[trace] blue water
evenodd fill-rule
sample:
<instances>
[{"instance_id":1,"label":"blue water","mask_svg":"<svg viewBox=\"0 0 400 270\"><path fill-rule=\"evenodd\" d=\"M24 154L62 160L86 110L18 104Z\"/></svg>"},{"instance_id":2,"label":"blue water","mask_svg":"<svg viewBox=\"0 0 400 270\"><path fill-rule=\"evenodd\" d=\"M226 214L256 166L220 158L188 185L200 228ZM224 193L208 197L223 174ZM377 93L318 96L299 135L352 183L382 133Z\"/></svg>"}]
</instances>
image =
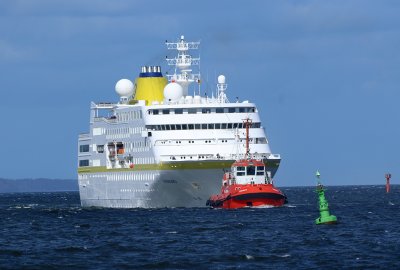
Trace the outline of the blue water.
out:
<instances>
[{"instance_id":1,"label":"blue water","mask_svg":"<svg viewBox=\"0 0 400 270\"><path fill-rule=\"evenodd\" d=\"M182 209L83 209L79 206L79 193L36 193L0 194L0 269L186 269L315 269L319 268L394 269L400 269L400 186L392 186L391 194L386 194L383 186L348 186L344 187L328 187L326 194L332 214L336 215L341 223L337 225L315 225L314 220L318 217L317 198L313 187L282 188L289 200L289 205L281 208L227 210L202 208Z\"/></svg>"}]
</instances>

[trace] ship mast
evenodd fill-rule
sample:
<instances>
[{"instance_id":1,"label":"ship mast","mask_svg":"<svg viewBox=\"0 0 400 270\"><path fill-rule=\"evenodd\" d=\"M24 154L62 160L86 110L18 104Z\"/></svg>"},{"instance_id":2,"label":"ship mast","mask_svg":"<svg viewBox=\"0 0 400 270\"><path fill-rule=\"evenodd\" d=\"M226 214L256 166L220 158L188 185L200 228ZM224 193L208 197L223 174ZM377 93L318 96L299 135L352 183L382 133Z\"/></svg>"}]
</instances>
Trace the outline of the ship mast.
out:
<instances>
[{"instance_id":1,"label":"ship mast","mask_svg":"<svg viewBox=\"0 0 400 270\"><path fill-rule=\"evenodd\" d=\"M246 159L250 159L250 155L249 140L249 128L250 128L252 124L252 120L250 118L246 118L245 120L244 118L244 123L246 130L246 151L245 155Z\"/></svg>"},{"instance_id":2,"label":"ship mast","mask_svg":"<svg viewBox=\"0 0 400 270\"><path fill-rule=\"evenodd\" d=\"M188 96L188 87L190 83L195 82L200 82L200 74L193 74L191 67L193 65L200 65L200 57L195 58L191 56L188 52L189 50L198 49L200 42L189 42L185 41L183 34L178 42L170 42L166 41L166 45L168 50L178 50L178 55L173 58L166 58L167 64L171 66L175 66L175 73L172 75L167 75L169 82L175 82L181 85L183 89L183 96Z\"/></svg>"}]
</instances>

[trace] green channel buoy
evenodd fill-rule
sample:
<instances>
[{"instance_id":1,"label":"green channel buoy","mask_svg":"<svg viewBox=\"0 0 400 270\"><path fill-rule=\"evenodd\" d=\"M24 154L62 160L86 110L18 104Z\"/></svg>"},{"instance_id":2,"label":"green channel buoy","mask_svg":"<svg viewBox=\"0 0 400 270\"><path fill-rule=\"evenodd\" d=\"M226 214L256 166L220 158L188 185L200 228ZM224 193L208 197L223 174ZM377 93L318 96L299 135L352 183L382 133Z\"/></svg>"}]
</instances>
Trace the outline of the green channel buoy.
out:
<instances>
[{"instance_id":1,"label":"green channel buoy","mask_svg":"<svg viewBox=\"0 0 400 270\"><path fill-rule=\"evenodd\" d=\"M330 215L328 205L328 203L325 197L325 190L322 185L320 181L320 174L317 170L316 175L318 181L316 191L319 197L319 205L320 217L315 220L315 221L317 225L324 224L336 224L337 222L337 217L333 215Z\"/></svg>"}]
</instances>

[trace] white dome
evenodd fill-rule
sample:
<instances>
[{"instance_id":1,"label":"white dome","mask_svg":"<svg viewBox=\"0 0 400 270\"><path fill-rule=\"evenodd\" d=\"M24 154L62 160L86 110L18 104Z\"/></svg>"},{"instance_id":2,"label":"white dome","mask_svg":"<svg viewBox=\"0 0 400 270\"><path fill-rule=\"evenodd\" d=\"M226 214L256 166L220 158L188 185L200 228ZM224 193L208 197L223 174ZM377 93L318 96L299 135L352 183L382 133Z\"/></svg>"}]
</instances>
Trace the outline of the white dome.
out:
<instances>
[{"instance_id":1,"label":"white dome","mask_svg":"<svg viewBox=\"0 0 400 270\"><path fill-rule=\"evenodd\" d=\"M219 75L218 78L218 83L221 84L225 84L226 79L224 75Z\"/></svg>"},{"instance_id":2,"label":"white dome","mask_svg":"<svg viewBox=\"0 0 400 270\"><path fill-rule=\"evenodd\" d=\"M126 79L122 79L118 81L115 86L115 90L120 97L131 97L134 91L134 86L132 82L130 80Z\"/></svg>"},{"instance_id":3,"label":"white dome","mask_svg":"<svg viewBox=\"0 0 400 270\"><path fill-rule=\"evenodd\" d=\"M164 89L164 96L167 101L177 102L183 95L183 90L182 86L177 83L172 82L172 83L167 84Z\"/></svg>"}]
</instances>

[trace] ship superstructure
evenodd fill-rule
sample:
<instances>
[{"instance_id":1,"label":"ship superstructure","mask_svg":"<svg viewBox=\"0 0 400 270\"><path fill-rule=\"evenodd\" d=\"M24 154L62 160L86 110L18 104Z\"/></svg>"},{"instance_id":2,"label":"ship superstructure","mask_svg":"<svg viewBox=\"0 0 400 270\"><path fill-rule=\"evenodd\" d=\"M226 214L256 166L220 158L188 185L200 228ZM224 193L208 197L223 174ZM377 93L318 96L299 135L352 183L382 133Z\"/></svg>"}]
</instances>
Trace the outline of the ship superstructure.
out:
<instances>
[{"instance_id":1,"label":"ship superstructure","mask_svg":"<svg viewBox=\"0 0 400 270\"><path fill-rule=\"evenodd\" d=\"M174 74L163 77L160 66L144 66L134 83L126 79L119 80L115 87L120 97L119 103L91 103L90 132L79 136L78 151L78 176L80 197L82 206L116 207L124 208L141 207L204 207L208 197L220 189L220 177L222 170L230 168L233 161L243 158L237 148L237 134L239 134L239 144L245 147L245 129L242 119L251 118L253 123L249 131L249 147L253 158L260 160L265 164L266 171L273 177L280 163L280 155L271 153L268 141L255 104L247 101L230 103L226 95L227 86L225 77L221 74L218 78L216 97L200 96L200 72L194 73L191 68L199 64L200 58L193 58L188 51L198 49L199 42L187 42L183 36L176 42L166 42L167 48L178 52L176 58L167 58L167 63L175 68ZM189 86L193 83L199 84L193 95L189 94Z\"/></svg>"}]
</instances>

